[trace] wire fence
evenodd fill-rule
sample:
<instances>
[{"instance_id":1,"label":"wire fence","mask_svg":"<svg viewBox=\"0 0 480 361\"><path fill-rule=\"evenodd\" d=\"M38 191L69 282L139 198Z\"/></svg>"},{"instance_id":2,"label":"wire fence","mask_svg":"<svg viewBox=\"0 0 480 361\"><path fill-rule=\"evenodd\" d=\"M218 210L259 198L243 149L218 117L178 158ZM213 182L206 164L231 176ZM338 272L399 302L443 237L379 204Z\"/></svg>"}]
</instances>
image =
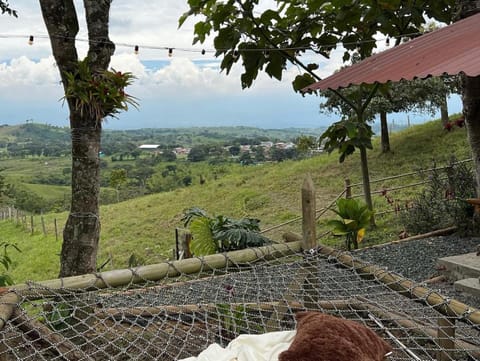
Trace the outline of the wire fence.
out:
<instances>
[{"instance_id":1,"label":"wire fence","mask_svg":"<svg viewBox=\"0 0 480 361\"><path fill-rule=\"evenodd\" d=\"M294 330L295 314L300 311L316 311L355 321L373 330L394 349L388 360L480 360L480 311L373 265L366 264L346 253L326 247L319 247L303 253L301 243L297 242L159 264L16 286L3 293L0 299L0 334L2 338L0 356L1 360L176 360L196 356L214 343L224 347L241 334L266 335L275 331Z\"/></svg>"},{"instance_id":2,"label":"wire fence","mask_svg":"<svg viewBox=\"0 0 480 361\"><path fill-rule=\"evenodd\" d=\"M150 265L40 282L31 282L2 289L0 296L0 360L193 360L213 344L225 348L241 334L268 336L277 331L294 331L298 325L294 316L301 311L314 311L353 321L372 330L386 342L392 350L389 360L412 360L465 361L480 360L480 310L455 300L376 265L366 263L349 253L316 244L316 212L313 190L307 200L302 189L302 215L303 237L299 241Z\"/></svg>"}]
</instances>

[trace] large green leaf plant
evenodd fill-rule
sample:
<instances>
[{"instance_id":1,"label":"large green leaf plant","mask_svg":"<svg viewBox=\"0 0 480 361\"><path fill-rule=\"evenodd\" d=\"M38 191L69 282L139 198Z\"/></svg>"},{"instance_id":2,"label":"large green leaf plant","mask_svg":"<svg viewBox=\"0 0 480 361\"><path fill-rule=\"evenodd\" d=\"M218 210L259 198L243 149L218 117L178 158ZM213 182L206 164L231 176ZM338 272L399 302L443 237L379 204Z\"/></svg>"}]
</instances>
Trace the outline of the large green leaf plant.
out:
<instances>
[{"instance_id":1,"label":"large green leaf plant","mask_svg":"<svg viewBox=\"0 0 480 361\"><path fill-rule=\"evenodd\" d=\"M354 199L347 199L341 198L336 203L338 209L333 211L342 219L331 220L327 223L333 228L333 234L339 236L344 235L346 238L346 248L350 251L353 245L354 249L358 249L358 244L362 241L366 228L369 224L372 216L372 212L368 207L368 206Z\"/></svg>"},{"instance_id":2,"label":"large green leaf plant","mask_svg":"<svg viewBox=\"0 0 480 361\"><path fill-rule=\"evenodd\" d=\"M192 241L190 245L191 251L195 256L199 256L248 248L251 247L260 247L271 242L260 233L259 220L251 218L233 219L222 215L214 216L210 216L202 209L194 207L185 211L182 221L184 222L185 227L189 227L192 237Z\"/></svg>"}]
</instances>

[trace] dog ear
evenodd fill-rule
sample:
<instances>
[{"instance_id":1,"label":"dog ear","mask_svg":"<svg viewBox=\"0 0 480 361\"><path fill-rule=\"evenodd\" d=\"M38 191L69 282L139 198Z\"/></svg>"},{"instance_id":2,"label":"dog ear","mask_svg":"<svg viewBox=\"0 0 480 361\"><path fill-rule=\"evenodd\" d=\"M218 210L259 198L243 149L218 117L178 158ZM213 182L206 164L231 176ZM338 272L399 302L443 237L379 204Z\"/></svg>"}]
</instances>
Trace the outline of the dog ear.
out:
<instances>
[{"instance_id":1,"label":"dog ear","mask_svg":"<svg viewBox=\"0 0 480 361\"><path fill-rule=\"evenodd\" d=\"M295 317L296 321L299 322L303 319L311 315L311 312L307 311L296 312Z\"/></svg>"}]
</instances>

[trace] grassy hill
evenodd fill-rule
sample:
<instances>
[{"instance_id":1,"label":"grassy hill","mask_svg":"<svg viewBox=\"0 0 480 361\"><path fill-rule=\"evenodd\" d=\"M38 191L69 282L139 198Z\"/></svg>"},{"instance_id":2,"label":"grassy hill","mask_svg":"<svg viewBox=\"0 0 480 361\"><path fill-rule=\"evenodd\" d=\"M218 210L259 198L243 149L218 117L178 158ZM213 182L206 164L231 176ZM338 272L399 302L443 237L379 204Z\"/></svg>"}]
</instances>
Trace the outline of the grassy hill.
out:
<instances>
[{"instance_id":1,"label":"grassy hill","mask_svg":"<svg viewBox=\"0 0 480 361\"><path fill-rule=\"evenodd\" d=\"M260 219L262 230L300 216L300 190L306 174L311 174L317 189L317 209L327 205L344 189L344 178L349 177L354 184L361 181L358 152L340 164L337 155L321 154L309 159L251 166L236 165L232 172L218 180L169 192L155 194L116 204L101 207L101 219L102 223L99 264L111 257L106 269L126 267L129 256L134 254L148 264L170 258L174 247L174 228L182 226L180 219L185 209L194 206L201 207L211 214L221 214L235 218L254 217ZM453 132L445 132L439 121L422 124L391 135L392 154L380 155L377 140L374 144L375 149L369 152L371 178L375 179L430 167L434 160L439 164L445 164L453 154L460 160L471 157L464 129L455 128ZM60 230L66 219L67 213L45 215L44 219L49 235L45 236L38 230L32 235L14 222L0 222L0 242L16 243L23 252L17 253L12 250L11 255L15 263L11 274L16 282L55 278L58 272L58 256L61 245L61 238L56 242L53 233L53 223L56 218ZM366 244L395 240L400 228L394 218L378 218L376 230L367 234ZM281 241L281 234L287 230L301 232L301 222L295 222L266 234L272 238ZM373 200L379 209L390 207L380 195ZM386 186L385 181L372 186L373 190ZM403 184L403 179L387 184ZM361 189L355 189L354 193L361 193Z\"/></svg>"}]
</instances>

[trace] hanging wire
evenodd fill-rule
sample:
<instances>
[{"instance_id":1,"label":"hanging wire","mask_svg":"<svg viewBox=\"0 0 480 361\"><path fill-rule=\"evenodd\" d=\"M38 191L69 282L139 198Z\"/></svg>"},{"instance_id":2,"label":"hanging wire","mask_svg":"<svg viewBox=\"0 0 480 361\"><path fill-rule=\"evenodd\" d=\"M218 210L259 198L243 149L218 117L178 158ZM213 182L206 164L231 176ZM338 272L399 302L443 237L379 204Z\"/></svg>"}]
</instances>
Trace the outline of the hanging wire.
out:
<instances>
[{"instance_id":1,"label":"hanging wire","mask_svg":"<svg viewBox=\"0 0 480 361\"><path fill-rule=\"evenodd\" d=\"M122 47L133 48L135 53L138 53L139 48L153 50L163 50L167 51L169 56L173 55L173 51L205 54L210 53L214 54L218 51L226 51L233 50L238 57L239 53L252 52L263 52L267 58L272 51L293 51L297 52L306 51L312 51L316 53L321 51L329 53L332 49L337 46L360 45L368 43L374 43L384 41L389 43L391 38L395 38L414 37L422 34L422 32L413 32L415 33L404 34L400 36L390 37L385 37L381 39L370 39L351 42L343 42L339 41L334 44L320 44L313 47L309 46L276 48L272 47L258 48L252 48L232 49L228 48L212 49L204 49L169 46L150 45L135 43L135 44L123 42L114 43L116 47ZM49 35L42 34L38 35L10 34L0 34L0 38L9 39L13 39L17 38L28 39L29 44L33 44L34 39L50 39ZM98 40L91 39L70 37L62 35L51 35L55 38L74 40L79 42L94 43L103 43L105 40Z\"/></svg>"}]
</instances>

